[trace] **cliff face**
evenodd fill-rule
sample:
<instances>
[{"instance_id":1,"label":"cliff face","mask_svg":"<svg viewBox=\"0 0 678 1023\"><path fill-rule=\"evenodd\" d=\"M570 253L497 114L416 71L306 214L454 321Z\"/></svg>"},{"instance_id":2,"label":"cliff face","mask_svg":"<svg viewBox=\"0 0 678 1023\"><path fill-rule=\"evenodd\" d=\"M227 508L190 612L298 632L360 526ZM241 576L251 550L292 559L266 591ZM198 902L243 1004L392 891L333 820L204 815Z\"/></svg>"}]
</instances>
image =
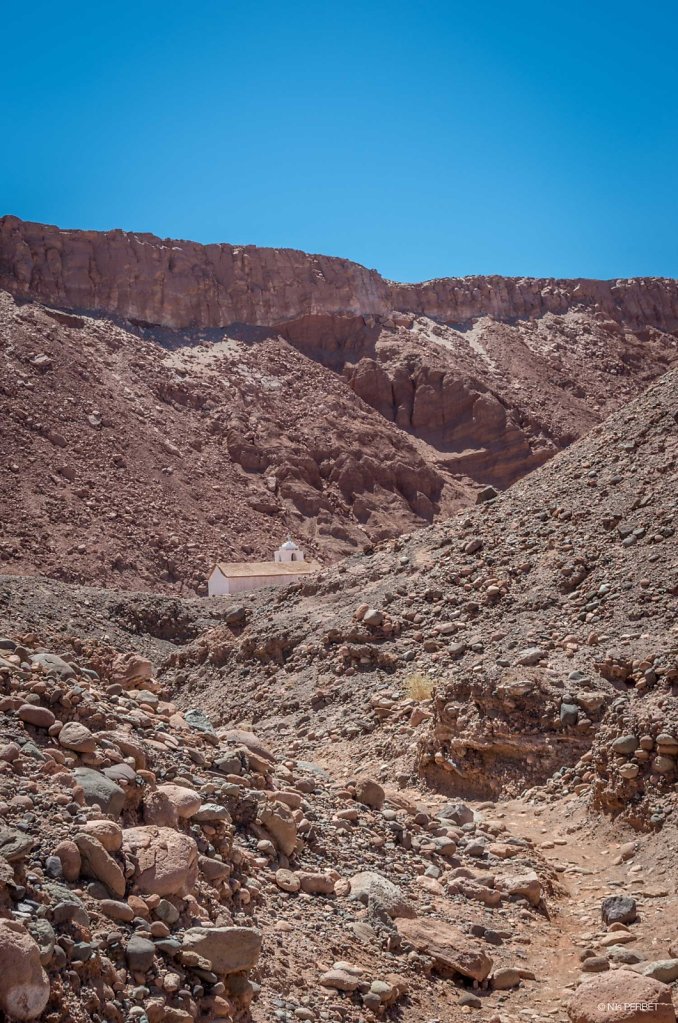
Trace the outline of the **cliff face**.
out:
<instances>
[{"instance_id":1,"label":"cliff face","mask_svg":"<svg viewBox=\"0 0 678 1023\"><path fill-rule=\"evenodd\" d=\"M485 315L500 320L540 317L548 313L562 315L574 307L597 311L635 330L651 327L668 332L678 331L678 280L662 278L644 278L603 281L584 279L569 280L488 276L440 279L418 284L391 284L390 299L394 309L409 310L451 323L462 323Z\"/></svg>"},{"instance_id":2,"label":"cliff face","mask_svg":"<svg viewBox=\"0 0 678 1023\"><path fill-rule=\"evenodd\" d=\"M388 309L388 284L377 274L347 260L306 254L300 251L217 244L204 246L193 242L161 240L151 235L122 232L66 231L5 216L0 222L0 286L14 295L82 310L95 311L174 328L214 328L236 323L269 325L297 317L301 313L385 313Z\"/></svg>"},{"instance_id":3,"label":"cliff face","mask_svg":"<svg viewBox=\"0 0 678 1023\"><path fill-rule=\"evenodd\" d=\"M174 328L214 328L243 323L271 326L306 316L385 315L396 309L457 324L488 315L500 321L564 313L574 307L596 310L634 330L651 327L670 332L678 330L678 281L652 278L608 281L476 277L440 279L419 284L396 284L349 260L308 254L295 250L163 240L148 234L67 230L6 217L0 219L0 287L15 295L75 309L95 311Z\"/></svg>"}]
</instances>

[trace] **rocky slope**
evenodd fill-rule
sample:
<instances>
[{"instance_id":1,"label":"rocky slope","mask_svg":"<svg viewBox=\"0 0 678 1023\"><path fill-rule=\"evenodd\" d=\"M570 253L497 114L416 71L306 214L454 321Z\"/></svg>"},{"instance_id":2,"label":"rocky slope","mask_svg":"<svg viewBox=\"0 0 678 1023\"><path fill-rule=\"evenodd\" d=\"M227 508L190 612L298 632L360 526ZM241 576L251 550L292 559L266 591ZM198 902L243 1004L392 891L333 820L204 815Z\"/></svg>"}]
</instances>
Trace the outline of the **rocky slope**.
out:
<instances>
[{"instance_id":1,"label":"rocky slope","mask_svg":"<svg viewBox=\"0 0 678 1023\"><path fill-rule=\"evenodd\" d=\"M675 795L676 765L672 746L678 725L674 696L678 673L674 610L678 583L676 553L676 371L671 372L633 404L495 500L412 536L385 543L372 556L349 559L333 570L272 596L241 601L246 627L217 627L174 656L179 687L186 667L197 667L204 705L228 720L250 718L273 741L293 742L301 735L319 758L357 742L390 762L409 767L417 734L394 720L392 734L383 734L397 695L435 690L432 727L419 745L421 770L436 787L462 796L512 794L537 783L578 789L584 799L615 814L622 812L639 827L651 827L663 821ZM618 756L610 744L620 736L636 736L634 749ZM218 682L221 677L238 680L232 691Z\"/></svg>"},{"instance_id":2,"label":"rocky slope","mask_svg":"<svg viewBox=\"0 0 678 1023\"><path fill-rule=\"evenodd\" d=\"M0 444L9 475L0 500L0 558L8 571L55 575L68 581L179 592L203 592L210 565L217 559L263 559L289 531L315 556L327 561L442 518L475 499L482 486L506 487L565 447L661 375L676 358L676 281L607 282L468 279L395 286L351 262L295 252L175 243L135 234L60 231L7 217L0 221L0 306Z\"/></svg>"},{"instance_id":3,"label":"rocky slope","mask_svg":"<svg viewBox=\"0 0 678 1023\"><path fill-rule=\"evenodd\" d=\"M12 1019L180 1022L241 1020L323 1023L410 1019L418 1023L459 1023L470 1015L495 1023L549 1019L574 1023L676 1023L671 994L678 978L675 932L676 780L678 753L675 542L678 371L671 372L639 399L496 499L323 571L317 579L270 594L209 601L107 591L6 575L0 583L0 826L0 1009Z\"/></svg>"},{"instance_id":4,"label":"rocky slope","mask_svg":"<svg viewBox=\"0 0 678 1023\"><path fill-rule=\"evenodd\" d=\"M6 472L2 497L1 559L14 571L57 575L65 580L161 590L204 591L207 574L214 560L267 560L290 531L311 553L327 558L424 523L466 501L473 488L433 463L403 431L394 430L338 377L305 358L279 337L266 338L253 345L227 337L212 344L170 350L110 322L55 314L36 305L17 307L6 293L0 296L0 331L3 367L0 383L1 440Z\"/></svg>"},{"instance_id":5,"label":"rocky slope","mask_svg":"<svg viewBox=\"0 0 678 1023\"><path fill-rule=\"evenodd\" d=\"M541 1005L552 1019L594 1020L587 1012L588 986L568 995L578 975L576 944L585 977L621 966L624 970L604 988L611 1000L622 996L624 984L663 1004L666 1021L673 1021L669 986L678 970L658 908L664 907L666 870L658 859L652 890L635 878L635 897L620 897L625 866L608 876L594 903L595 924L565 955L561 936L582 926L567 908L567 887L577 876L577 864L549 863L548 820L535 811L532 834L490 803L472 807L377 782L369 773L330 772L291 754L278 758L249 730L213 727L201 710L179 711L143 656L117 653L108 643L79 640L79 653L58 654L4 637L0 639L0 960L0 1010L11 1020L137 1020L158 1023L261 1021L360 1021L379 1018L454 1021L472 1010L497 1023ZM636 848L617 859L623 865L636 858ZM561 854L570 843L555 828Z\"/></svg>"}]
</instances>

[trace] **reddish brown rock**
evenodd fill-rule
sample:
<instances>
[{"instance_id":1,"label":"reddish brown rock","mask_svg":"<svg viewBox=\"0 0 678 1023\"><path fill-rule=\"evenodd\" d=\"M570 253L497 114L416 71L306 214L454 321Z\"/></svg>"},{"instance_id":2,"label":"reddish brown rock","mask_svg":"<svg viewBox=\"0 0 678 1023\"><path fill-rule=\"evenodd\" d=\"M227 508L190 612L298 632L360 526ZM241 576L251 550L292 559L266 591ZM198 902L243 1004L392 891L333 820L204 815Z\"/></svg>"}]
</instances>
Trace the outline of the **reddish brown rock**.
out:
<instances>
[{"instance_id":1,"label":"reddish brown rock","mask_svg":"<svg viewBox=\"0 0 678 1023\"><path fill-rule=\"evenodd\" d=\"M96 747L96 740L89 729L81 723L74 721L65 723L59 734L59 742L62 747L82 753L89 753L94 751Z\"/></svg>"},{"instance_id":2,"label":"reddish brown rock","mask_svg":"<svg viewBox=\"0 0 678 1023\"><path fill-rule=\"evenodd\" d=\"M202 593L214 557L236 561L266 559L291 530L311 555L325 562L445 518L488 486L504 488L543 463L635 395L674 360L678 304L676 281L653 279L605 282L486 278L436 280L419 285L396 285L349 261L291 251L175 242L124 232L63 231L6 217L0 225L0 332L8 354L4 454L17 469L0 511L12 552L8 570L131 589ZM124 659L116 677L125 688L149 679L149 666L139 675ZM81 542L71 543L69 522L80 530ZM69 495L69 517L63 519L64 493ZM53 306L96 311L95 317ZM27 371L29 387L15 384ZM136 394L134 411L126 396Z\"/></svg>"},{"instance_id":3,"label":"reddish brown rock","mask_svg":"<svg viewBox=\"0 0 678 1023\"><path fill-rule=\"evenodd\" d=\"M106 850L101 842L91 834L82 833L75 836L75 842L80 852L82 860L81 872L86 876L102 882L114 896L121 898L125 893L125 878L121 867Z\"/></svg>"},{"instance_id":4,"label":"reddish brown rock","mask_svg":"<svg viewBox=\"0 0 678 1023\"><path fill-rule=\"evenodd\" d=\"M98 840L106 851L111 852L116 852L121 848L123 831L119 824L111 820L105 819L86 821L82 826L82 831Z\"/></svg>"},{"instance_id":5,"label":"reddish brown rock","mask_svg":"<svg viewBox=\"0 0 678 1023\"><path fill-rule=\"evenodd\" d=\"M187 819L195 815L200 808L202 800L199 794L185 787L171 784L163 784L148 793L144 798L144 818L147 823L165 827L176 827L179 818Z\"/></svg>"},{"instance_id":6,"label":"reddish brown rock","mask_svg":"<svg viewBox=\"0 0 678 1023\"><path fill-rule=\"evenodd\" d=\"M671 988L667 985L628 970L622 969L594 977L580 985L570 999L567 1007L568 1015L572 1023L675 1023L676 1017L671 996Z\"/></svg>"},{"instance_id":7,"label":"reddish brown rock","mask_svg":"<svg viewBox=\"0 0 678 1023\"><path fill-rule=\"evenodd\" d=\"M193 951L208 960L212 969L220 976L249 969L256 965L262 947L262 933L254 928L232 927L195 927L186 931L183 938L183 949Z\"/></svg>"},{"instance_id":8,"label":"reddish brown rock","mask_svg":"<svg viewBox=\"0 0 678 1023\"><path fill-rule=\"evenodd\" d=\"M50 727L54 724L56 719L54 713L47 708L33 704L26 704L19 708L18 715L22 720L36 727L46 729Z\"/></svg>"},{"instance_id":9,"label":"reddish brown rock","mask_svg":"<svg viewBox=\"0 0 678 1023\"><path fill-rule=\"evenodd\" d=\"M400 936L419 952L430 957L438 969L455 972L478 981L484 981L489 975L492 968L492 961L479 944L452 925L438 920L398 919L396 925Z\"/></svg>"},{"instance_id":10,"label":"reddish brown rock","mask_svg":"<svg viewBox=\"0 0 678 1023\"><path fill-rule=\"evenodd\" d=\"M46 1006L51 988L47 976L41 964L39 947L22 923L1 919L0 926L0 1008L10 1018L22 1021L32 1020L40 1016Z\"/></svg>"},{"instance_id":11,"label":"reddish brown rock","mask_svg":"<svg viewBox=\"0 0 678 1023\"><path fill-rule=\"evenodd\" d=\"M132 857L137 866L133 880L136 888L141 893L161 896L190 894L197 877L198 862L196 842L188 836L167 827L141 826L127 829L123 832L123 850L126 855Z\"/></svg>"},{"instance_id":12,"label":"reddish brown rock","mask_svg":"<svg viewBox=\"0 0 678 1023\"><path fill-rule=\"evenodd\" d=\"M121 230L106 232L64 230L7 216L0 219L0 248L3 258L0 285L14 293L77 309L96 310L172 327L220 327L231 323L276 324L306 316L385 315L397 310L459 323L485 315L499 319L565 313L574 302L625 317L630 325L646 326L650 320L659 329L675 330L678 326L678 288L674 282L651 278L629 281L600 281L486 277L444 278L420 284L392 284L378 274L346 259L308 254L295 250L221 244L204 246L190 241L172 241Z\"/></svg>"},{"instance_id":13,"label":"reddish brown rock","mask_svg":"<svg viewBox=\"0 0 678 1023\"><path fill-rule=\"evenodd\" d=\"M58 857L61 863L63 875L66 880L72 882L76 881L80 877L81 863L81 856L80 851L76 843L68 839L64 839L55 846L54 851L54 855Z\"/></svg>"}]
</instances>

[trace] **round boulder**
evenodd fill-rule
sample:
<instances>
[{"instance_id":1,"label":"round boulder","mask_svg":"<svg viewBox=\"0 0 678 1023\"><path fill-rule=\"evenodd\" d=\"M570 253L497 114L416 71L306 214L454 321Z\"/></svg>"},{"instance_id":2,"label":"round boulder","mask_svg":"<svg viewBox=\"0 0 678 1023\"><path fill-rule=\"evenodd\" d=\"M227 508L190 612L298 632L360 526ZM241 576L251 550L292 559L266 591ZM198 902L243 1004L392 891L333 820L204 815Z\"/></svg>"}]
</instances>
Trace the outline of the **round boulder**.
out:
<instances>
[{"instance_id":1,"label":"round boulder","mask_svg":"<svg viewBox=\"0 0 678 1023\"><path fill-rule=\"evenodd\" d=\"M670 986L625 969L620 969L595 976L578 987L568 1003L567 1010L571 1023L676 1023L676 1017L672 1002Z\"/></svg>"},{"instance_id":2,"label":"round boulder","mask_svg":"<svg viewBox=\"0 0 678 1023\"><path fill-rule=\"evenodd\" d=\"M151 825L131 828L123 831L123 850L126 857L136 864L134 883L137 890L143 894L172 895L186 896L191 892L197 879L198 863L198 852L196 842L187 835L169 828Z\"/></svg>"},{"instance_id":3,"label":"round boulder","mask_svg":"<svg viewBox=\"0 0 678 1023\"><path fill-rule=\"evenodd\" d=\"M59 733L58 740L60 745L64 748L81 753L93 753L96 747L96 739L87 727L78 722L71 721L64 724Z\"/></svg>"},{"instance_id":4,"label":"round boulder","mask_svg":"<svg viewBox=\"0 0 678 1023\"><path fill-rule=\"evenodd\" d=\"M356 784L356 799L360 802L369 807L375 809L382 808L385 798L384 790L380 784L373 779L365 777L358 780Z\"/></svg>"},{"instance_id":5,"label":"round boulder","mask_svg":"<svg viewBox=\"0 0 678 1023\"><path fill-rule=\"evenodd\" d=\"M48 1002L50 991L49 980L41 964L40 949L37 943L31 936L22 923L2 919L0 923L0 975L3 979L0 985L0 1009L8 1017L21 1021L33 1020L42 1014Z\"/></svg>"},{"instance_id":6,"label":"round boulder","mask_svg":"<svg viewBox=\"0 0 678 1023\"><path fill-rule=\"evenodd\" d=\"M21 720L38 728L48 729L54 724L56 719L54 713L47 708L33 704L24 704L19 708L18 715Z\"/></svg>"}]
</instances>

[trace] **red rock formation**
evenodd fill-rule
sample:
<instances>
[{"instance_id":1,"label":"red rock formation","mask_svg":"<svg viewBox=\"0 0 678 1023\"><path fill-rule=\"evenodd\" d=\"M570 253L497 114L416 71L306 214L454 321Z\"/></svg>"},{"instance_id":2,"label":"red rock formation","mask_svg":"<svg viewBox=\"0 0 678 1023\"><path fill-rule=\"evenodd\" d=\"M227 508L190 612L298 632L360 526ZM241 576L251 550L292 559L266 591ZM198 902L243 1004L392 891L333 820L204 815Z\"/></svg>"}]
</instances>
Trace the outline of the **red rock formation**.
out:
<instances>
[{"instance_id":1,"label":"red rock formation","mask_svg":"<svg viewBox=\"0 0 678 1023\"><path fill-rule=\"evenodd\" d=\"M639 393L676 358L678 281L569 282L472 278L398 286L349 261L283 250L161 241L149 235L64 231L7 217L0 221L0 449L13 474L0 509L0 559L13 571L59 572L63 579L198 590L214 557L265 558L290 529L315 556L331 558L426 524L473 500L479 486L507 487Z\"/></svg>"},{"instance_id":2,"label":"red rock formation","mask_svg":"<svg viewBox=\"0 0 678 1023\"><path fill-rule=\"evenodd\" d=\"M445 278L418 284L392 285L389 293L392 306L396 309L416 312L451 323L463 323L481 316L490 316L498 320L540 317L547 313L562 314L577 307L600 312L635 329L651 327L670 332L678 331L678 280L662 278L645 278L613 280L516 278L474 276L462 278Z\"/></svg>"},{"instance_id":3,"label":"red rock formation","mask_svg":"<svg viewBox=\"0 0 678 1023\"><path fill-rule=\"evenodd\" d=\"M0 572L38 573L75 581L174 591L201 590L214 560L266 560L290 532L312 556L330 560L375 541L422 526L466 501L473 488L458 482L411 439L364 403L344 380L273 335L250 346L229 338L200 346L193 342L168 352L148 331L127 329L110 321L48 310L36 303L17 304L7 293L0 293L0 447L6 476L0 499Z\"/></svg>"},{"instance_id":4,"label":"red rock formation","mask_svg":"<svg viewBox=\"0 0 678 1023\"><path fill-rule=\"evenodd\" d=\"M109 314L175 328L224 326L235 323L268 325L297 316L301 313L386 312L388 287L379 275L345 259L308 255L300 251L219 244L205 246L192 242L161 240L152 235L123 232L66 231L5 216L0 222L0 287L19 297L31 297L47 303Z\"/></svg>"},{"instance_id":5,"label":"red rock formation","mask_svg":"<svg viewBox=\"0 0 678 1023\"><path fill-rule=\"evenodd\" d=\"M13 294L75 309L93 310L171 327L222 327L234 323L272 325L301 317L343 314L385 315L395 308L457 324L488 315L501 320L563 313L575 307L597 310L633 329L652 327L666 331L678 331L678 281L652 278L606 281L481 277L439 279L419 284L396 284L349 260L303 253L297 250L162 240L150 234L69 230L26 222L10 216L0 219L0 286Z\"/></svg>"}]
</instances>

